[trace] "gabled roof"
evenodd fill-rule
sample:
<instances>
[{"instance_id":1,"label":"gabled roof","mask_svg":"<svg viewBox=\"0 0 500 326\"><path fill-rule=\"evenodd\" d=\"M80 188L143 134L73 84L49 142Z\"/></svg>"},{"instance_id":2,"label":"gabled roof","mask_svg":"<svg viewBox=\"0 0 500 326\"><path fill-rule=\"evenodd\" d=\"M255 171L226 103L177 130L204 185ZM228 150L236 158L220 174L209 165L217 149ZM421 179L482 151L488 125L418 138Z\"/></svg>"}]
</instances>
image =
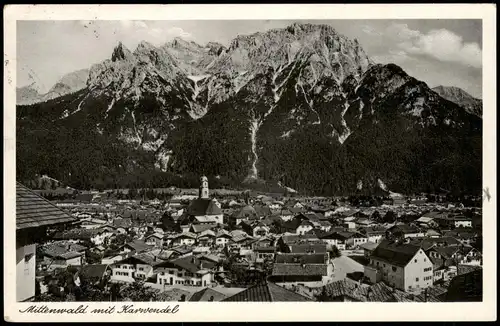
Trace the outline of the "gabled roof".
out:
<instances>
[{"instance_id":1,"label":"gabled roof","mask_svg":"<svg viewBox=\"0 0 500 326\"><path fill-rule=\"evenodd\" d=\"M47 200L27 188L20 183L16 183L16 228L17 230L43 226L55 225L56 224L77 222L77 219L71 216Z\"/></svg>"},{"instance_id":2,"label":"gabled roof","mask_svg":"<svg viewBox=\"0 0 500 326\"><path fill-rule=\"evenodd\" d=\"M405 224L398 224L400 225L396 225L388 229L393 232L397 230L398 231L400 231L405 234L412 233L418 233L420 232L418 228Z\"/></svg>"},{"instance_id":3,"label":"gabled roof","mask_svg":"<svg viewBox=\"0 0 500 326\"><path fill-rule=\"evenodd\" d=\"M327 276L327 264L305 264L295 263L297 264L288 263L284 264L280 263L274 263L272 272L272 276Z\"/></svg>"},{"instance_id":4,"label":"gabled roof","mask_svg":"<svg viewBox=\"0 0 500 326\"><path fill-rule=\"evenodd\" d=\"M216 236L214 231L212 230L206 230L198 234L198 238L205 237L214 237Z\"/></svg>"},{"instance_id":5,"label":"gabled roof","mask_svg":"<svg viewBox=\"0 0 500 326\"><path fill-rule=\"evenodd\" d=\"M215 225L205 224L195 224L191 226L191 229L193 233L200 233L206 230L207 230L211 229L215 227Z\"/></svg>"},{"instance_id":6,"label":"gabled roof","mask_svg":"<svg viewBox=\"0 0 500 326\"><path fill-rule=\"evenodd\" d=\"M292 253L326 253L327 251L327 245L325 244L293 244L289 246Z\"/></svg>"},{"instance_id":7,"label":"gabled roof","mask_svg":"<svg viewBox=\"0 0 500 326\"><path fill-rule=\"evenodd\" d=\"M46 244L41 247L41 251L47 256L52 257L62 257L67 259L79 256L84 252L87 248L78 244L74 244L70 242L56 242L54 243Z\"/></svg>"},{"instance_id":8,"label":"gabled roof","mask_svg":"<svg viewBox=\"0 0 500 326\"><path fill-rule=\"evenodd\" d=\"M226 230L225 229L221 229L217 231L216 236L217 238L222 237L231 238L231 237L230 233Z\"/></svg>"},{"instance_id":9,"label":"gabled roof","mask_svg":"<svg viewBox=\"0 0 500 326\"><path fill-rule=\"evenodd\" d=\"M279 253L281 254L276 254L275 259L275 263L284 264L324 264L328 262L328 255L324 253L305 254L301 253Z\"/></svg>"},{"instance_id":10,"label":"gabled roof","mask_svg":"<svg viewBox=\"0 0 500 326\"><path fill-rule=\"evenodd\" d=\"M360 247L367 250L372 251L378 246L378 243L368 242L361 244Z\"/></svg>"},{"instance_id":11,"label":"gabled roof","mask_svg":"<svg viewBox=\"0 0 500 326\"><path fill-rule=\"evenodd\" d=\"M327 284L323 288L325 292L328 297L334 298L347 296L358 301L366 301L367 288L363 287L356 287L354 283L344 279L340 280Z\"/></svg>"},{"instance_id":12,"label":"gabled roof","mask_svg":"<svg viewBox=\"0 0 500 326\"><path fill-rule=\"evenodd\" d=\"M190 301L197 301L195 302L204 301L210 301L211 296L212 297L214 302L223 300L228 296L211 288L206 288L193 294L189 300Z\"/></svg>"},{"instance_id":13,"label":"gabled roof","mask_svg":"<svg viewBox=\"0 0 500 326\"><path fill-rule=\"evenodd\" d=\"M134 250L134 251L139 252L145 251L152 248L152 247L148 245L142 240L135 240L133 241L132 241L123 245L122 247L126 247L125 246L129 247Z\"/></svg>"},{"instance_id":14,"label":"gabled roof","mask_svg":"<svg viewBox=\"0 0 500 326\"><path fill-rule=\"evenodd\" d=\"M184 245L180 245L182 246L178 246L170 249L172 250L172 251L182 255L193 251L192 247Z\"/></svg>"},{"instance_id":15,"label":"gabled roof","mask_svg":"<svg viewBox=\"0 0 500 326\"><path fill-rule=\"evenodd\" d=\"M116 264L122 264L126 263L135 264L143 264L151 266L155 266L163 262L164 261L160 259L151 253L148 252L144 253L135 254L115 263Z\"/></svg>"},{"instance_id":16,"label":"gabled roof","mask_svg":"<svg viewBox=\"0 0 500 326\"><path fill-rule=\"evenodd\" d=\"M416 254L421 248L418 246L412 244L392 242L386 239L381 242L373 252L371 257L385 261L393 265L405 267L409 262Z\"/></svg>"},{"instance_id":17,"label":"gabled roof","mask_svg":"<svg viewBox=\"0 0 500 326\"><path fill-rule=\"evenodd\" d=\"M222 214L222 210L216 205L215 201L211 199L197 198L191 202L187 209L187 214L190 215L196 216L209 215L218 215Z\"/></svg>"},{"instance_id":18,"label":"gabled roof","mask_svg":"<svg viewBox=\"0 0 500 326\"><path fill-rule=\"evenodd\" d=\"M154 237L159 239L163 239L164 237L164 235L157 232L152 234L151 234L146 237L146 239Z\"/></svg>"},{"instance_id":19,"label":"gabled roof","mask_svg":"<svg viewBox=\"0 0 500 326\"><path fill-rule=\"evenodd\" d=\"M179 258L166 262L161 263L156 266L161 267L174 266L181 269L185 270L191 273L197 273L203 270L210 269L217 265L213 262L205 260L201 260L194 256L183 257Z\"/></svg>"},{"instance_id":20,"label":"gabled roof","mask_svg":"<svg viewBox=\"0 0 500 326\"><path fill-rule=\"evenodd\" d=\"M250 287L247 289L221 301L226 302L288 302L311 301L311 300L299 294L279 286L272 282L266 281Z\"/></svg>"},{"instance_id":21,"label":"gabled roof","mask_svg":"<svg viewBox=\"0 0 500 326\"><path fill-rule=\"evenodd\" d=\"M106 271L110 269L109 265L105 264L91 264L89 265L84 265L80 267L79 272L80 277L85 278L97 278L101 279L104 275Z\"/></svg>"},{"instance_id":22,"label":"gabled roof","mask_svg":"<svg viewBox=\"0 0 500 326\"><path fill-rule=\"evenodd\" d=\"M197 237L197 235L191 232L182 232L184 233L180 233L176 235L175 235L174 239L183 238L187 238L196 239Z\"/></svg>"}]
</instances>

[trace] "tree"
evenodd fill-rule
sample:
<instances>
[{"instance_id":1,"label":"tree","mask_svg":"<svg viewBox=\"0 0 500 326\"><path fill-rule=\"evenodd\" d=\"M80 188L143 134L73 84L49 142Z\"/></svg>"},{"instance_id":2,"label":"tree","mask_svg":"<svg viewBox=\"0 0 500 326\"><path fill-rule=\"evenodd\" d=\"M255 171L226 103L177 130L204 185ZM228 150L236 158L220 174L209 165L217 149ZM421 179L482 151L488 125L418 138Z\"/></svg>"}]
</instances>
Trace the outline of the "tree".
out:
<instances>
[{"instance_id":1,"label":"tree","mask_svg":"<svg viewBox=\"0 0 500 326\"><path fill-rule=\"evenodd\" d=\"M380 221L382 219L381 215L379 211L376 211L372 214L371 219L372 219L376 221Z\"/></svg>"},{"instance_id":2,"label":"tree","mask_svg":"<svg viewBox=\"0 0 500 326\"><path fill-rule=\"evenodd\" d=\"M329 250L330 256L333 260L333 258L337 258L341 256L341 252L340 251L337 247L338 246L333 245Z\"/></svg>"},{"instance_id":3,"label":"tree","mask_svg":"<svg viewBox=\"0 0 500 326\"><path fill-rule=\"evenodd\" d=\"M156 301L158 298L159 290L145 286L145 283L142 281L137 281L132 283L125 285L120 291L119 295L123 301L143 302L152 301Z\"/></svg>"},{"instance_id":4,"label":"tree","mask_svg":"<svg viewBox=\"0 0 500 326\"><path fill-rule=\"evenodd\" d=\"M386 223L392 223L396 221L396 214L392 211L388 211L385 215L383 219L383 222Z\"/></svg>"},{"instance_id":5,"label":"tree","mask_svg":"<svg viewBox=\"0 0 500 326\"><path fill-rule=\"evenodd\" d=\"M281 234L282 232L283 225L283 221L281 219L277 219L273 221L271 225L270 232L276 234Z\"/></svg>"},{"instance_id":6,"label":"tree","mask_svg":"<svg viewBox=\"0 0 500 326\"><path fill-rule=\"evenodd\" d=\"M85 255L86 260L87 264L100 264L102 258L101 255L92 250L86 250Z\"/></svg>"}]
</instances>

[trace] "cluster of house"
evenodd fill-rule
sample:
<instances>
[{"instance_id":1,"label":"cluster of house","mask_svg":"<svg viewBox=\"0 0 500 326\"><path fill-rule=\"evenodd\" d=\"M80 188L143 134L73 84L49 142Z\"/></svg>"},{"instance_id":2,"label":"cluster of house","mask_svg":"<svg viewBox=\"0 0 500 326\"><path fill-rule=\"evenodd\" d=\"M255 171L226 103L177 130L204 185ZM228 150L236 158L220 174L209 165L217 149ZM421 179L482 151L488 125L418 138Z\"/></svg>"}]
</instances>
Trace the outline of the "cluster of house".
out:
<instances>
[{"instance_id":1,"label":"cluster of house","mask_svg":"<svg viewBox=\"0 0 500 326\"><path fill-rule=\"evenodd\" d=\"M111 282L126 283L142 280L151 286L166 291L174 288L195 287L201 290L223 284L229 287L233 283L223 265L230 257L249 273L269 269L266 284L258 285L268 291L276 291L298 300L295 295L311 299L315 295L326 293L331 300L377 301L372 294L391 290L391 299L378 301L390 301L400 293L410 294L415 302L421 294L433 301L437 295L432 294L437 284L448 284L464 266L482 266L481 252L472 246L480 236L480 212L473 212L473 217L465 217L463 207L447 207L425 203L388 203L376 208L357 208L325 198L302 198L278 199L265 196L258 196L241 200L235 199L219 200L210 198L207 177L202 177L198 197L183 205L184 200L173 200L161 209L134 205L129 202L97 208L88 206L57 207L41 198L55 210L59 210L69 220L37 249L36 266L37 271L49 271L70 266L79 266L90 274L108 275ZM343 252L365 255L363 275L349 276L345 280L335 281L335 259L332 255L334 247ZM250 288L230 298L224 296L198 295L211 300L234 301L246 292L251 296ZM100 257L98 262L91 265L86 263L86 255L89 251ZM109 246L121 236L129 240L110 251ZM253 301L248 297L239 301Z\"/></svg>"}]
</instances>

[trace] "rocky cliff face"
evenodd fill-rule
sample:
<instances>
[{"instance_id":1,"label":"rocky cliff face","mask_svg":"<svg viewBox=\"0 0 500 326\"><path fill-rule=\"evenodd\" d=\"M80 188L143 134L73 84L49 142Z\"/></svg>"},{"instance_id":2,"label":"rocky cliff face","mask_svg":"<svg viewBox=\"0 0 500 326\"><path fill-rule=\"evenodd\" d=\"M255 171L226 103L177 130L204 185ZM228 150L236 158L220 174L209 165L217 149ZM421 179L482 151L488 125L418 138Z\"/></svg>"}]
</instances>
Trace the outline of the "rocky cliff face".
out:
<instances>
[{"instance_id":1,"label":"rocky cliff face","mask_svg":"<svg viewBox=\"0 0 500 326\"><path fill-rule=\"evenodd\" d=\"M133 52L119 44L112 53L110 59L91 67L86 88L72 95L59 98L43 106L18 110L21 121L41 120L53 127L84 129L96 139L125 150L112 162L97 163L97 171L117 171L126 165L130 172L138 169L167 171L174 174L199 173L225 177L237 183L264 180L278 181L300 191L328 193L349 193L361 181L365 190L382 179L392 189L404 191L421 190L438 186L473 188L480 185L480 148L481 121L462 107L444 99L421 82L409 76L397 65L374 65L356 40L349 40L327 25L294 24L289 27L235 38L227 48L217 43L209 43L204 46L178 39L159 47L143 42ZM29 137L29 128L23 128L19 135Z\"/></svg>"},{"instance_id":2,"label":"rocky cliff face","mask_svg":"<svg viewBox=\"0 0 500 326\"><path fill-rule=\"evenodd\" d=\"M482 117L482 100L473 97L469 94L463 90L457 87L438 86L432 89L442 97L466 109L470 113Z\"/></svg>"}]
</instances>

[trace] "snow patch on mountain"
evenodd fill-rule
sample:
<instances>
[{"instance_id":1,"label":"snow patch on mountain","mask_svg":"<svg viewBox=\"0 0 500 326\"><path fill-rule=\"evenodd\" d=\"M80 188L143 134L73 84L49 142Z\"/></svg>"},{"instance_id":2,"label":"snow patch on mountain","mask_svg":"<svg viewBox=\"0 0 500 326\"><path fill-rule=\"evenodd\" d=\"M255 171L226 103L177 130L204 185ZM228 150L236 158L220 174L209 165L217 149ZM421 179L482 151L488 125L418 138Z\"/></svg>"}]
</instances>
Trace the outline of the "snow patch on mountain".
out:
<instances>
[{"instance_id":1,"label":"snow patch on mountain","mask_svg":"<svg viewBox=\"0 0 500 326\"><path fill-rule=\"evenodd\" d=\"M385 183L380 179L377 180L377 181L380 188L385 191L388 192L389 192L389 196L392 198L399 198L404 197L401 194L397 193L395 193L389 190Z\"/></svg>"},{"instance_id":2,"label":"snow patch on mountain","mask_svg":"<svg viewBox=\"0 0 500 326\"><path fill-rule=\"evenodd\" d=\"M291 188L284 185L280 182L278 180L278 186L285 189L287 192L292 193L297 193L297 191Z\"/></svg>"},{"instance_id":3,"label":"snow patch on mountain","mask_svg":"<svg viewBox=\"0 0 500 326\"><path fill-rule=\"evenodd\" d=\"M168 168L168 165L172 157L173 153L171 150L159 150L156 154L155 156L156 160L155 164L155 168L161 170L162 172L166 172Z\"/></svg>"}]
</instances>

